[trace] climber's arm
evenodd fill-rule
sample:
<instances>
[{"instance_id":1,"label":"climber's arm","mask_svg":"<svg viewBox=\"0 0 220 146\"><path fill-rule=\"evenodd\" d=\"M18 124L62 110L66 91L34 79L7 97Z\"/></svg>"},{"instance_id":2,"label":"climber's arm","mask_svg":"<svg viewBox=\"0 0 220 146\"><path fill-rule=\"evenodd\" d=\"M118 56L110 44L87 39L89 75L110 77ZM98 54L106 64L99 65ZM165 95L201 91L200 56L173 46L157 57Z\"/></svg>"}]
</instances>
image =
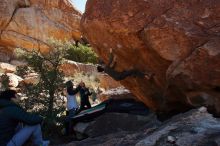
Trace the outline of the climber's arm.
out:
<instances>
[{"instance_id":1,"label":"climber's arm","mask_svg":"<svg viewBox=\"0 0 220 146\"><path fill-rule=\"evenodd\" d=\"M116 56L113 56L113 60L111 64L110 63L110 68L114 69L117 63L116 60Z\"/></svg>"}]
</instances>

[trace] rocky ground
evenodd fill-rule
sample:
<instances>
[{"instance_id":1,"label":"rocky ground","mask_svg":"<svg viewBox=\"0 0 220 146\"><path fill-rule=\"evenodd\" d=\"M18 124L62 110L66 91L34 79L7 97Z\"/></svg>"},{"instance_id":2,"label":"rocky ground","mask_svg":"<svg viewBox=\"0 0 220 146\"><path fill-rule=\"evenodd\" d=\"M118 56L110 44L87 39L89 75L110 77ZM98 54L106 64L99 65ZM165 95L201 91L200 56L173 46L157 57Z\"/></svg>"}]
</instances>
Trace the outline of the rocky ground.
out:
<instances>
[{"instance_id":1,"label":"rocky ground","mask_svg":"<svg viewBox=\"0 0 220 146\"><path fill-rule=\"evenodd\" d=\"M94 131L94 135L84 140L80 141L74 141L70 143L62 145L73 146L128 146L132 145L139 146L220 146L220 119L214 117L208 113L206 107L200 107L202 108L192 110L175 116L168 120L163 122L159 122L156 117L151 114L144 119L145 123L140 124L136 124L136 129L132 129L135 127L131 121L134 119L134 116L129 116L124 120L118 121L112 118L111 121L107 117L116 115L104 115L96 119L92 126L90 127L90 131ZM105 128L106 122L113 124L114 125L109 127L107 132ZM122 114L120 117L126 116ZM127 128L121 128L125 126ZM100 120L102 121L100 124ZM108 119L108 121L105 120Z\"/></svg>"}]
</instances>

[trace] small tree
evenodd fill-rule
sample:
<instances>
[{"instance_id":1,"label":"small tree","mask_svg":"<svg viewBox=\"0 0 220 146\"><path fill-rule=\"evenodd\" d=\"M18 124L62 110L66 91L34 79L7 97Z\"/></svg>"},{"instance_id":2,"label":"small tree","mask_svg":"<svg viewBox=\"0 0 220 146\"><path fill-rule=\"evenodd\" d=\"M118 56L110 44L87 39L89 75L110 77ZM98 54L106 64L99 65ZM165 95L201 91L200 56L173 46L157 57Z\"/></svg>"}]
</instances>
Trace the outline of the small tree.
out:
<instances>
[{"instance_id":1,"label":"small tree","mask_svg":"<svg viewBox=\"0 0 220 146\"><path fill-rule=\"evenodd\" d=\"M59 91L63 89L64 74L62 72L59 68L59 67L62 63L64 56L66 56L67 50L68 49L70 44L68 43L62 43L61 41L49 40L48 43L51 47L52 48L50 52L45 54L40 52L41 51L35 51L27 52L23 55L28 64L35 72L39 74L39 82L35 85L29 85L27 89L32 90L33 94L36 94L33 96L38 96L40 99L40 96L44 96L44 104L47 109L46 113L47 117L52 117L53 115L54 103L56 96L54 95L59 93ZM24 75L24 73L20 67L19 73L23 75ZM27 67L22 68L27 72ZM33 88L30 87L33 86Z\"/></svg>"},{"instance_id":2,"label":"small tree","mask_svg":"<svg viewBox=\"0 0 220 146\"><path fill-rule=\"evenodd\" d=\"M64 112L65 107L63 106L64 102L62 98L59 98L61 93L60 91L63 90L64 86L63 81L64 83L64 75L60 69L60 65L63 63L63 59L66 58L71 59L75 61L82 62L92 62L92 59L89 60L88 58L94 58L94 53L91 57L91 48L86 49L83 54L76 52L80 52L79 48L74 46L67 42L63 42L55 40L49 40L48 43L51 48L50 52L46 54L42 53L39 51L34 51L28 52L18 48L15 55L21 59L25 59L28 65L18 68L17 73L18 74L23 77L32 72L38 73L39 77L39 82L35 84L23 84L21 88L23 94L24 94L29 98L25 98L23 103L22 101L22 106L31 111L39 112L47 117L46 121L47 125L44 130L49 132L48 128L53 130L55 129L59 131L60 126L57 126L62 119L57 115L62 115L63 110ZM77 51L70 51L72 47L77 48ZM45 135L49 136L50 133Z\"/></svg>"}]
</instances>

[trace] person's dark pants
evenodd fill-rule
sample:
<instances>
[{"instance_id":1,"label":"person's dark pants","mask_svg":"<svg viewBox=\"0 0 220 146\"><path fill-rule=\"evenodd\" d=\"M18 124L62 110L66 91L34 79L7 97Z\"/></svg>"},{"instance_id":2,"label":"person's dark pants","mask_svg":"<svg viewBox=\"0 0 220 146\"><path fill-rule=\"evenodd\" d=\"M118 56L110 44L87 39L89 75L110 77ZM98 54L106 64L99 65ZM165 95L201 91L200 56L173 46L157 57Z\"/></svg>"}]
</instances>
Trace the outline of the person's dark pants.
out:
<instances>
[{"instance_id":1,"label":"person's dark pants","mask_svg":"<svg viewBox=\"0 0 220 146\"><path fill-rule=\"evenodd\" d=\"M89 99L83 99L82 101L81 99L80 111L91 108L91 103L90 105Z\"/></svg>"},{"instance_id":2,"label":"person's dark pants","mask_svg":"<svg viewBox=\"0 0 220 146\"><path fill-rule=\"evenodd\" d=\"M68 135L73 133L73 123L71 119L73 118L71 117L74 117L76 113L77 110L78 109L74 108L68 111L67 112L65 120L65 131L66 129L65 134Z\"/></svg>"}]
</instances>

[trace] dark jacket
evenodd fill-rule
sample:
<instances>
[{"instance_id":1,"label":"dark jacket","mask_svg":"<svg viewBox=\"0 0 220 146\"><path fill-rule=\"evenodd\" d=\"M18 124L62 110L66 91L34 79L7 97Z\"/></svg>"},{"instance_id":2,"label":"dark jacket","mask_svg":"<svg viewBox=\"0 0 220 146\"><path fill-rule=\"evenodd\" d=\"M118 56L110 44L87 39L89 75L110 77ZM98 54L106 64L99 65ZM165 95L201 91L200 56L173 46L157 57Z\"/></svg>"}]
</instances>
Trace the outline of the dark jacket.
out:
<instances>
[{"instance_id":1,"label":"dark jacket","mask_svg":"<svg viewBox=\"0 0 220 146\"><path fill-rule=\"evenodd\" d=\"M114 79L114 80L119 81L124 79L129 76L135 76L144 77L144 74L140 72L139 71L134 69L122 71L123 72L119 72L115 70L116 64L115 60L114 62L114 57L112 53L110 53L109 57L109 61L107 65L104 68L104 72L106 73Z\"/></svg>"},{"instance_id":2,"label":"dark jacket","mask_svg":"<svg viewBox=\"0 0 220 146\"><path fill-rule=\"evenodd\" d=\"M43 118L37 115L32 114L28 113L19 106L13 102L8 100L0 99L0 146L3 146L7 144L13 136L15 134L15 130L18 124L19 123L21 122L28 125L34 125L38 124L42 122Z\"/></svg>"},{"instance_id":3,"label":"dark jacket","mask_svg":"<svg viewBox=\"0 0 220 146\"><path fill-rule=\"evenodd\" d=\"M112 53L110 53L109 58L109 60L107 64L104 68L104 72L108 74L110 76L117 81L123 80L125 77L124 77L122 72L119 72L115 71L116 62L113 62L113 59L114 57Z\"/></svg>"},{"instance_id":4,"label":"dark jacket","mask_svg":"<svg viewBox=\"0 0 220 146\"><path fill-rule=\"evenodd\" d=\"M81 101L83 101L88 100L88 96L92 95L92 93L90 93L88 88L82 88L80 89L80 93Z\"/></svg>"},{"instance_id":5,"label":"dark jacket","mask_svg":"<svg viewBox=\"0 0 220 146\"><path fill-rule=\"evenodd\" d=\"M74 89L73 87L68 87L67 89L67 93L70 95L74 95L78 93L80 91L81 87L82 86L76 86L78 87Z\"/></svg>"}]
</instances>

